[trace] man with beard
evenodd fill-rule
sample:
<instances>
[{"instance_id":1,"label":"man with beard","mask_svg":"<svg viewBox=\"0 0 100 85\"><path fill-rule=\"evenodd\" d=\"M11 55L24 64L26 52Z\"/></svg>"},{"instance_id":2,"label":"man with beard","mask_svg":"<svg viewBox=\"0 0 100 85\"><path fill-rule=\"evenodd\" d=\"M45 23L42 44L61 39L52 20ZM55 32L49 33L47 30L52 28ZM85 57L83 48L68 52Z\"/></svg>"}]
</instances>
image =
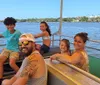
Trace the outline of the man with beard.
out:
<instances>
[{"instance_id":1,"label":"man with beard","mask_svg":"<svg viewBox=\"0 0 100 85\"><path fill-rule=\"evenodd\" d=\"M45 85L46 77L46 69L44 60L40 53L36 50L35 45L35 40L32 34L22 34L20 38L19 39L19 48L20 50L26 57L23 61L21 66L19 70L16 74L15 76L10 79L7 79L2 82L2 85L27 85L25 84L30 85Z\"/></svg>"}]
</instances>

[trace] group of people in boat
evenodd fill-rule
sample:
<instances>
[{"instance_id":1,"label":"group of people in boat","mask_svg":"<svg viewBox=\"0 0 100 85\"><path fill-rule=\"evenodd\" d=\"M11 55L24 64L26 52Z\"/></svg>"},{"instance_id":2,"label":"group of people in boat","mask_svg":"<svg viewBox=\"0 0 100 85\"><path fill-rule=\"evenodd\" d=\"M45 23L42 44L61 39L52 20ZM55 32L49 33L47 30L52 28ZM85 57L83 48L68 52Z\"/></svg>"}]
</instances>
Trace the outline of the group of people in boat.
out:
<instances>
[{"instance_id":1,"label":"group of people in boat","mask_svg":"<svg viewBox=\"0 0 100 85\"><path fill-rule=\"evenodd\" d=\"M51 36L51 32L48 24L44 21L40 23L40 29L42 32L38 34L25 33L23 34L19 31L15 29L16 23L17 21L12 17L7 17L4 21L4 23L7 28L7 30L1 34L0 33L0 37L1 39L3 37L7 39L6 47L3 49L0 55L0 85L45 85L46 77L46 66L43 58L43 54L49 52L50 48L51 41L50 36ZM50 61L56 60L66 64L69 63L74 65L88 72L89 72L89 69L88 62L89 64L87 52L85 50L85 46L86 42L88 39L87 33L79 33L74 36L74 46L75 50L73 51L70 50L70 44L69 40L65 39L62 39L59 44L60 52L50 56ZM9 60L9 64L11 67L16 73L11 79L7 79L3 80L3 67L4 63L8 58ZM16 61L22 56L19 56L19 50L25 57L20 68L16 65ZM35 42L35 39L39 37L42 37L43 41L43 45L40 45Z\"/></svg>"}]
</instances>

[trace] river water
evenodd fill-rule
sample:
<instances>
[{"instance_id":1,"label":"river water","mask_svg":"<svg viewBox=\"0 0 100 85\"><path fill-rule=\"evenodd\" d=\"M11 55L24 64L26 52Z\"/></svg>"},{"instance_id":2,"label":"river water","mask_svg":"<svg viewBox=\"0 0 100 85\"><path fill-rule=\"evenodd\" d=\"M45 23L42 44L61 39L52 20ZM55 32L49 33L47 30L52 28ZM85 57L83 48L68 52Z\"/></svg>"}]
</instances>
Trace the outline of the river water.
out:
<instances>
[{"instance_id":1,"label":"river water","mask_svg":"<svg viewBox=\"0 0 100 85\"><path fill-rule=\"evenodd\" d=\"M63 22L62 25L62 34L68 36L73 36L77 33L82 32L87 32L88 34L89 39L96 40L100 40L100 23L96 22ZM16 25L16 29L17 29L23 33L29 33L36 34L40 32L41 32L40 29L40 23L36 22L18 22ZM52 34L56 32L57 30L58 32L59 26L59 22L48 22L49 25L51 30ZM89 55L92 55L97 57L100 58L100 51L95 50L91 49L87 49ZM100 43L88 42L87 42L86 46L89 46L95 48L100 49ZM0 22L0 34L6 30L6 28L3 23ZM6 42L5 39L0 39L0 44L4 44ZM64 37L62 38L66 38L70 40L70 42L74 42L72 41L74 40L68 37ZM59 42L58 42L54 45L59 45ZM71 45L71 49L73 49L73 45ZM4 48L1 46L0 49L1 50ZM37 41L42 39L40 38L38 39L37 40ZM56 36L55 38L58 39L56 38L60 38Z\"/></svg>"}]
</instances>

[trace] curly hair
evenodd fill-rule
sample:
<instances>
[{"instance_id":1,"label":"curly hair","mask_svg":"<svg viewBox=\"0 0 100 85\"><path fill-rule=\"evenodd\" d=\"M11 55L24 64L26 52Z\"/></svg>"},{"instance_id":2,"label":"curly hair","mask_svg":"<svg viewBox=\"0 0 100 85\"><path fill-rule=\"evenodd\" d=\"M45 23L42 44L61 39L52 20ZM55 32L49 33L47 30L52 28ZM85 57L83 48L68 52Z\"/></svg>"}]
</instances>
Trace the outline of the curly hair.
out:
<instances>
[{"instance_id":1,"label":"curly hair","mask_svg":"<svg viewBox=\"0 0 100 85\"><path fill-rule=\"evenodd\" d=\"M15 25L15 24L17 21L12 17L7 17L6 19L5 17L4 24L7 25Z\"/></svg>"}]
</instances>

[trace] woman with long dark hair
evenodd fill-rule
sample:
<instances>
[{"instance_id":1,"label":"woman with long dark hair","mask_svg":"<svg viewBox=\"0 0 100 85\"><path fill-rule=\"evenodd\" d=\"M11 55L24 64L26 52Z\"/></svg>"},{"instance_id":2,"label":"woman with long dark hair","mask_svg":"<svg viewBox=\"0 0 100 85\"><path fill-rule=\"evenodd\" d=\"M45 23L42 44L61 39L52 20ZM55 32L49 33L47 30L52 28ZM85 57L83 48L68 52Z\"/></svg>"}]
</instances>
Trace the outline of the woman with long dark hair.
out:
<instances>
[{"instance_id":1,"label":"woman with long dark hair","mask_svg":"<svg viewBox=\"0 0 100 85\"><path fill-rule=\"evenodd\" d=\"M37 43L36 47L40 52L41 54L49 52L50 49L51 39L50 40L51 32L49 26L45 21L42 21L40 24L40 29L42 32L38 34L34 35L36 39L37 38L42 37L43 43L43 45L42 46L38 44Z\"/></svg>"}]
</instances>

